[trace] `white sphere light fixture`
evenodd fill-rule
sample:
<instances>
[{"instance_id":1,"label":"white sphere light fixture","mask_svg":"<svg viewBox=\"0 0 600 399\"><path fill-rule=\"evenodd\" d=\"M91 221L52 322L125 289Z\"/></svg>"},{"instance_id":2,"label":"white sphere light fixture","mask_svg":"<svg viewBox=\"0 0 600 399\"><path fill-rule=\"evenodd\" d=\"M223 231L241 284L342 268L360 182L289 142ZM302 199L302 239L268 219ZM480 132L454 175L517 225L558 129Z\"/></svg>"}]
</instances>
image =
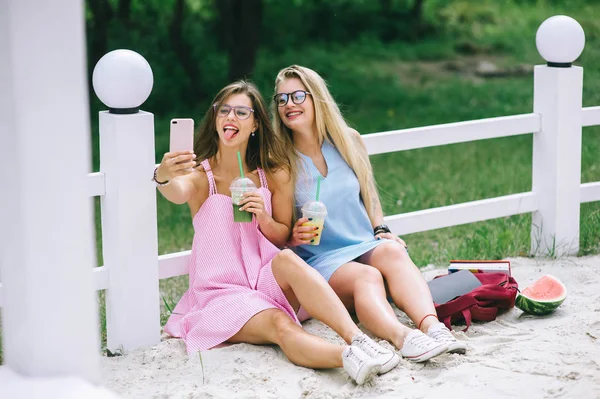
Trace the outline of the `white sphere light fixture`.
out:
<instances>
[{"instance_id":1,"label":"white sphere light fixture","mask_svg":"<svg viewBox=\"0 0 600 399\"><path fill-rule=\"evenodd\" d=\"M94 69L92 77L93 88L97 96L109 109L109 113L122 114L131 114L139 112L139 108L147 99L152 91L153 83L153 75L151 67L144 57L132 50L119 49L107 53L99 60Z\"/></svg>"},{"instance_id":2,"label":"white sphere light fixture","mask_svg":"<svg viewBox=\"0 0 600 399\"><path fill-rule=\"evenodd\" d=\"M581 55L585 45L585 35L582 27L576 20L568 16L562 15L556 15L545 20L538 29L536 35L536 46L541 56L547 61L547 65L551 67L570 67L575 60Z\"/></svg>"}]
</instances>

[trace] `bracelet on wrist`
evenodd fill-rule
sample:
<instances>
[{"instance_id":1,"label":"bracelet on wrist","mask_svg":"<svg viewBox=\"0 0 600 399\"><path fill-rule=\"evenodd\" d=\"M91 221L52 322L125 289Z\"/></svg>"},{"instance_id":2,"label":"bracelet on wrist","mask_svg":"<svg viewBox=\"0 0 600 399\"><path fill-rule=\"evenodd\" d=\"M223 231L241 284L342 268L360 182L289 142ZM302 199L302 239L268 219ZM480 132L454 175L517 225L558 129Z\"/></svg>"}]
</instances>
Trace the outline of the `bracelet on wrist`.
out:
<instances>
[{"instance_id":1,"label":"bracelet on wrist","mask_svg":"<svg viewBox=\"0 0 600 399\"><path fill-rule=\"evenodd\" d=\"M157 166L154 170L153 177L151 180L155 182L157 186L161 186L160 187L168 185L170 182L170 180L167 180L163 182L158 181L157 176L157 172L158 168Z\"/></svg>"},{"instance_id":2,"label":"bracelet on wrist","mask_svg":"<svg viewBox=\"0 0 600 399\"><path fill-rule=\"evenodd\" d=\"M383 224L380 225L376 226L373 231L375 236L376 235L382 233L391 233L391 231L387 225Z\"/></svg>"}]
</instances>

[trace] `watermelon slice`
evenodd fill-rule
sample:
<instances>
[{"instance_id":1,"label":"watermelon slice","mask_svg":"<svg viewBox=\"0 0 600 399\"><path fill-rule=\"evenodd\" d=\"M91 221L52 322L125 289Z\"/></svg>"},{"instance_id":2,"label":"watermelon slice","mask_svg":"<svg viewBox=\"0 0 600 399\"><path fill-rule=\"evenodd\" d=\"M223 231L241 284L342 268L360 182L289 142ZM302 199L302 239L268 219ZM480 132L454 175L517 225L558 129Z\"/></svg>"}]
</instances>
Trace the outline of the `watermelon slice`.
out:
<instances>
[{"instance_id":1,"label":"watermelon slice","mask_svg":"<svg viewBox=\"0 0 600 399\"><path fill-rule=\"evenodd\" d=\"M551 313L563 303L567 296L567 289L561 281L550 275L545 275L534 283L533 285L528 287L518 295L515 302L515 306L525 312L536 315L545 315Z\"/></svg>"}]
</instances>

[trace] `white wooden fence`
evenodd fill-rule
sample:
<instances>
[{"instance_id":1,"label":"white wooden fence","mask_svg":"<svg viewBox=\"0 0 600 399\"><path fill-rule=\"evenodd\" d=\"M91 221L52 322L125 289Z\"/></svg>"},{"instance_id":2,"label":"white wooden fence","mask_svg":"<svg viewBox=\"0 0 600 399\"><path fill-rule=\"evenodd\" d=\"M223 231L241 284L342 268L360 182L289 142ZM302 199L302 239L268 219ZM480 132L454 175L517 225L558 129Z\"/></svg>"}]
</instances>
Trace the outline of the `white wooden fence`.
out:
<instances>
[{"instance_id":1,"label":"white wooden fence","mask_svg":"<svg viewBox=\"0 0 600 399\"><path fill-rule=\"evenodd\" d=\"M578 253L580 203L600 201L600 182L581 184L581 149L582 127L600 125L600 107L582 108L583 68L564 64L565 60L548 60L550 65L537 65L534 70L534 108L532 113L369 134L363 137L371 155L494 138L528 134L533 134L532 191L407 213L387 216L385 220L394 232L400 235L532 212L531 253L539 255L570 255ZM155 189L150 179L155 166L153 115L145 112L129 115L102 112L100 116L101 163L100 172L88 174L87 189L90 197L101 197L103 251L105 265L93 269L94 290L107 290L107 328L109 349L129 350L157 343L159 339L159 280L187 274L188 251L157 256L157 215ZM2 288L0 284L0 307L2 303Z\"/></svg>"}]
</instances>

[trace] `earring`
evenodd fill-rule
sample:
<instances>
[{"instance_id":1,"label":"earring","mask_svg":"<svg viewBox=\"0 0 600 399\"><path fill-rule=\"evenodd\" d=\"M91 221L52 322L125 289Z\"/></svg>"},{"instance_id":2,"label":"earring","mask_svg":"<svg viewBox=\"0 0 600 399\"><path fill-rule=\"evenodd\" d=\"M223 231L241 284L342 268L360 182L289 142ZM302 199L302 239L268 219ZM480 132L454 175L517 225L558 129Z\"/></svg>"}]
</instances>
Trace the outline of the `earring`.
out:
<instances>
[{"instance_id":1,"label":"earring","mask_svg":"<svg viewBox=\"0 0 600 399\"><path fill-rule=\"evenodd\" d=\"M252 131L251 136L254 137L255 135L255 131Z\"/></svg>"}]
</instances>

